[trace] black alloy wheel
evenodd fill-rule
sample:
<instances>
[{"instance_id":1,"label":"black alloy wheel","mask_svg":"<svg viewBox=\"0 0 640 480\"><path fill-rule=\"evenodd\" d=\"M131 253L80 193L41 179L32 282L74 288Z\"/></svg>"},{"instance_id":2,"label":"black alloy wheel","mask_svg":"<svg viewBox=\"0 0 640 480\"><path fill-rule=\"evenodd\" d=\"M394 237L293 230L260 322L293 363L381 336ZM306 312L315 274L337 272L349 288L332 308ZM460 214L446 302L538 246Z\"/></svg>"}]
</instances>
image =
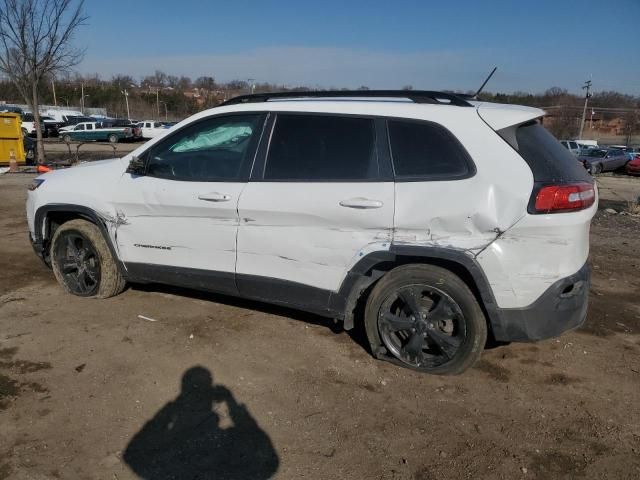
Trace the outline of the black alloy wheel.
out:
<instances>
[{"instance_id":1,"label":"black alloy wheel","mask_svg":"<svg viewBox=\"0 0 640 480\"><path fill-rule=\"evenodd\" d=\"M415 284L404 286L393 292L383 301L378 314L378 326L381 339L384 345L394 357L409 366L417 368L435 368L448 362L456 356L467 335L466 326L461 308L452 298L443 291L433 286Z\"/></svg>"},{"instance_id":2,"label":"black alloy wheel","mask_svg":"<svg viewBox=\"0 0 640 480\"><path fill-rule=\"evenodd\" d=\"M74 294L80 296L91 296L95 295L99 287L101 278L101 267L99 257L93 244L79 232L70 230L64 232L56 244L55 256L54 259L61 274L64 282L69 291Z\"/></svg>"}]
</instances>

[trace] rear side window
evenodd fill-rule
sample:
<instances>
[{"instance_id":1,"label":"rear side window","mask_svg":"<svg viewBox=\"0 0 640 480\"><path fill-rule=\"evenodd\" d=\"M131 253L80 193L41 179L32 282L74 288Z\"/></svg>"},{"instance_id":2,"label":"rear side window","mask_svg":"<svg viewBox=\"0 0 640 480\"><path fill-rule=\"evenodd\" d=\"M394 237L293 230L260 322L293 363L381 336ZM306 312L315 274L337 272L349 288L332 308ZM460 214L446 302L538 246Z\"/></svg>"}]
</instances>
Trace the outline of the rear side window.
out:
<instances>
[{"instance_id":1,"label":"rear side window","mask_svg":"<svg viewBox=\"0 0 640 480\"><path fill-rule=\"evenodd\" d=\"M355 181L372 180L378 178L378 167L375 143L374 120L365 118L317 115L281 114L277 117L271 140L264 173L264 179L274 181Z\"/></svg>"},{"instance_id":2,"label":"rear side window","mask_svg":"<svg viewBox=\"0 0 640 480\"><path fill-rule=\"evenodd\" d=\"M570 142L569 144L571 149L577 149L578 147L577 143L575 142Z\"/></svg>"},{"instance_id":3,"label":"rear side window","mask_svg":"<svg viewBox=\"0 0 640 480\"><path fill-rule=\"evenodd\" d=\"M389 135L395 176L397 180L442 180L466 178L474 174L474 167L467 153L453 135L443 127L434 123L427 122L398 121L394 120L388 122Z\"/></svg>"},{"instance_id":4,"label":"rear side window","mask_svg":"<svg viewBox=\"0 0 640 480\"><path fill-rule=\"evenodd\" d=\"M515 127L515 142L507 140L513 135L509 132L513 127L497 132L516 149L531 169L536 182L561 182L580 181L593 182L591 177L573 154L561 145L542 125L534 121Z\"/></svg>"}]
</instances>

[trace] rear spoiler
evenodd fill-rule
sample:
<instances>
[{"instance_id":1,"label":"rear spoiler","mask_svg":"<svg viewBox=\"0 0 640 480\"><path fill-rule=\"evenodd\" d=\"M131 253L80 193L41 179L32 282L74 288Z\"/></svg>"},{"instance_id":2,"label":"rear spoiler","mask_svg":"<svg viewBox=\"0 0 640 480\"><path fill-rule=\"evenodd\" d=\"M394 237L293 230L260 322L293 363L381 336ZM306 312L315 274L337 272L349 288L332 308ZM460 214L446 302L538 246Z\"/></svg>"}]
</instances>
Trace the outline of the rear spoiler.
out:
<instances>
[{"instance_id":1,"label":"rear spoiler","mask_svg":"<svg viewBox=\"0 0 640 480\"><path fill-rule=\"evenodd\" d=\"M546 112L538 108L515 105L500 104L481 102L473 102L477 109L478 114L482 120L488 124L492 129L496 131L535 120L544 116Z\"/></svg>"}]
</instances>

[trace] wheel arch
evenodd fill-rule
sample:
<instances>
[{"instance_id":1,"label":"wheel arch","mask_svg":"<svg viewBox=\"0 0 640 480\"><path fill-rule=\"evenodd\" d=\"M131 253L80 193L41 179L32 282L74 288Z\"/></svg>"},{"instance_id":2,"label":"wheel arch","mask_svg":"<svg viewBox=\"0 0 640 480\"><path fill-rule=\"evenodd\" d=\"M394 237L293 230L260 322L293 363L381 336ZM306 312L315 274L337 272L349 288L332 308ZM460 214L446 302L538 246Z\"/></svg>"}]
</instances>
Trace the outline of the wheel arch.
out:
<instances>
[{"instance_id":1,"label":"wheel arch","mask_svg":"<svg viewBox=\"0 0 640 480\"><path fill-rule=\"evenodd\" d=\"M362 258L347 274L337 295L331 298L332 308L344 312L344 329L349 330L354 328L356 314L359 305L366 301L369 293L377 281L386 273L399 266L409 264L428 264L437 266L447 269L461 278L473 293L486 316L490 333L495 328L500 328L499 314L496 302L488 281L483 271L474 258L463 250L449 248L392 244L389 251L379 252L374 252Z\"/></svg>"},{"instance_id":2,"label":"wheel arch","mask_svg":"<svg viewBox=\"0 0 640 480\"><path fill-rule=\"evenodd\" d=\"M46 264L50 267L49 249L51 240L57 228L61 225L71 220L80 219L86 220L96 225L104 238L114 259L119 269L122 274L126 273L123 265L118 256L110 235L109 235L105 221L96 211L86 206L71 204L49 204L41 206L37 209L34 217L34 243L41 251L41 255Z\"/></svg>"}]
</instances>

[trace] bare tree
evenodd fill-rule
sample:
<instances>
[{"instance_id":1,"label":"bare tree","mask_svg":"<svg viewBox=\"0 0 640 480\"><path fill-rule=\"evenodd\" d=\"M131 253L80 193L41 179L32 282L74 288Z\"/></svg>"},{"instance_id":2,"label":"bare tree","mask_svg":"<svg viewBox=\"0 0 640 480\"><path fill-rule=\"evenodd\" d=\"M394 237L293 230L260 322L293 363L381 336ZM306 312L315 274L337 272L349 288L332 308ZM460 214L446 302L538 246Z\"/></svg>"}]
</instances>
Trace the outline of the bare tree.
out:
<instances>
[{"instance_id":1,"label":"bare tree","mask_svg":"<svg viewBox=\"0 0 640 480\"><path fill-rule=\"evenodd\" d=\"M579 130L579 120L574 110L567 106L563 106L555 111L555 114L552 120L548 126L549 131L558 139L567 139L576 138Z\"/></svg>"},{"instance_id":2,"label":"bare tree","mask_svg":"<svg viewBox=\"0 0 640 480\"><path fill-rule=\"evenodd\" d=\"M623 118L623 130L622 132L625 137L625 144L628 145L631 143L631 139L632 135L636 134L640 129L640 114L636 111L633 110L626 112Z\"/></svg>"},{"instance_id":3,"label":"bare tree","mask_svg":"<svg viewBox=\"0 0 640 480\"><path fill-rule=\"evenodd\" d=\"M32 110L37 134L37 148L39 161L44 160L44 146L39 110L39 89L46 78L68 70L79 63L85 51L72 47L73 33L89 18L83 14L84 0L79 0L76 6L74 0L0 0L0 72L4 73L15 85L17 89Z\"/></svg>"}]
</instances>

